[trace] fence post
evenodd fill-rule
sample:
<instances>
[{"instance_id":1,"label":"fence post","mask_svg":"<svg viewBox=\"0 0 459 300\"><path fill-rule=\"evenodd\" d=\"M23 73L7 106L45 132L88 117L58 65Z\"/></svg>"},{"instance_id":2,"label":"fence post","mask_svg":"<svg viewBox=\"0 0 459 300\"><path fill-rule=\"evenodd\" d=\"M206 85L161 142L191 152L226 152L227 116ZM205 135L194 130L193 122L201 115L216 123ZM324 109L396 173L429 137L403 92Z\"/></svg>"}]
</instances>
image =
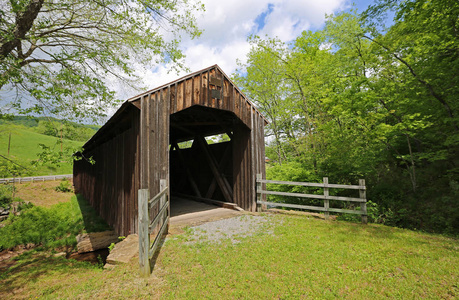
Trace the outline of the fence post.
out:
<instances>
[{"instance_id":1,"label":"fence post","mask_svg":"<svg viewBox=\"0 0 459 300\"><path fill-rule=\"evenodd\" d=\"M262 195L260 192L262 188L262 183L258 181L262 179L262 174L257 174L256 177L256 201L262 201ZM257 212L262 212L262 204L258 204L258 203L256 204L257 208Z\"/></svg>"},{"instance_id":2,"label":"fence post","mask_svg":"<svg viewBox=\"0 0 459 300\"><path fill-rule=\"evenodd\" d=\"M323 177L324 189L324 195L325 197L324 202L325 216L325 220L328 220L329 218L329 200L328 198L329 194L328 181L328 177Z\"/></svg>"},{"instance_id":3,"label":"fence post","mask_svg":"<svg viewBox=\"0 0 459 300\"><path fill-rule=\"evenodd\" d=\"M365 179L360 179L359 181L359 185L364 187L363 189L359 189L359 194L360 198L365 200L365 202L361 202L360 206L363 213L361 216L361 222L365 224L367 224L368 221L367 216L367 211L366 194L365 183Z\"/></svg>"},{"instance_id":4,"label":"fence post","mask_svg":"<svg viewBox=\"0 0 459 300\"><path fill-rule=\"evenodd\" d=\"M167 196L168 194L167 192L161 197L160 202L159 211L163 207L167 200ZM160 179L160 191L164 190L167 186L167 182L166 179ZM167 219L170 213L170 202L168 207L167 212L165 219ZM168 227L166 230L166 235L168 231ZM169 219L168 223L170 221ZM159 228L161 228L160 226ZM169 224L168 225L169 227Z\"/></svg>"},{"instance_id":5,"label":"fence post","mask_svg":"<svg viewBox=\"0 0 459 300\"><path fill-rule=\"evenodd\" d=\"M149 199L149 189L138 189L138 219L139 241L139 255L140 277L148 277L150 274L149 249L150 244L149 225L148 203Z\"/></svg>"}]
</instances>

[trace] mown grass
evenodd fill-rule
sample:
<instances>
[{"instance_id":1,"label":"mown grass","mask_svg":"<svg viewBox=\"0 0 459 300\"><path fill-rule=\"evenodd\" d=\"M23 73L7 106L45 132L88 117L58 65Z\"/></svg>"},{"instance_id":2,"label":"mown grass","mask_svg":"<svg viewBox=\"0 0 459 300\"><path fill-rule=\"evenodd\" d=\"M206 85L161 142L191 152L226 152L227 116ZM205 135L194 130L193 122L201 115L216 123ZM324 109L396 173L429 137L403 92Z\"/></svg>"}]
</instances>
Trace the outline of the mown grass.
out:
<instances>
[{"instance_id":1,"label":"mown grass","mask_svg":"<svg viewBox=\"0 0 459 300\"><path fill-rule=\"evenodd\" d=\"M139 278L137 260L133 259L129 264L110 270L102 270L59 260L49 255L45 259L21 258L0 281L0 297L20 288L23 298L108 298L215 299L337 299L414 299L453 299L459 297L459 244L458 240L379 225L366 225L344 222L331 222L295 216L272 216L271 229L266 228L254 236L240 239L239 244L232 244L228 239L217 245L204 240L198 243L190 243L190 232L169 238L162 249L152 276L146 279Z\"/></svg>"},{"instance_id":2,"label":"mown grass","mask_svg":"<svg viewBox=\"0 0 459 300\"><path fill-rule=\"evenodd\" d=\"M108 225L101 219L90 205L80 196L73 195L69 202L60 203L47 208L45 207L35 206L22 212L19 216L12 216L3 222L6 226L0 229L0 251L6 249L10 249L18 245L26 245L31 243L49 248L65 246L76 246L76 241L75 236L84 231L91 232L109 230ZM71 197L69 192L68 197Z\"/></svg>"},{"instance_id":3,"label":"mown grass","mask_svg":"<svg viewBox=\"0 0 459 300\"><path fill-rule=\"evenodd\" d=\"M13 126L1 125L0 128L0 154L13 160L29 170L27 172L20 168L18 169L26 173L24 175L47 175L70 174L72 173L73 164L68 162L62 162L59 167L51 163L35 166L31 164L38 159L37 154L43 151L38 144L43 144L56 151L60 151L60 144L55 144L59 139L57 138L37 133ZM63 147L70 147L75 148L80 147L84 144L82 142L67 140L63 139ZM11 131L11 138L10 153L8 157L8 146L9 134Z\"/></svg>"}]
</instances>

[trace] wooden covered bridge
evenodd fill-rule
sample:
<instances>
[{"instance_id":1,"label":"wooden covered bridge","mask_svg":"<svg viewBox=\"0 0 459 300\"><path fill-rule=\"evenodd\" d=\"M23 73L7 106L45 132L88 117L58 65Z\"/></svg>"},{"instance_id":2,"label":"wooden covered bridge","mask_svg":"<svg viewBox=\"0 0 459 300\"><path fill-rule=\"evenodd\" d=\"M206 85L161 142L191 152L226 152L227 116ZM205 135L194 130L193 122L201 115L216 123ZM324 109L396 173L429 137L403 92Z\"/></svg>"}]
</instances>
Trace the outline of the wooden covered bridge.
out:
<instances>
[{"instance_id":1,"label":"wooden covered bridge","mask_svg":"<svg viewBox=\"0 0 459 300\"><path fill-rule=\"evenodd\" d=\"M77 191L84 196L115 231L120 235L126 235L138 232L138 189L148 189L151 196L160 192L160 180L165 179L171 195L186 195L196 198L205 198L234 203L245 210L254 211L256 207L256 174L265 174L264 126L267 122L263 116L217 65L214 65L127 100L106 124L83 146L84 152L76 154L82 158L74 162L74 184ZM225 137L223 142L209 143L205 138L219 134ZM88 162L91 156L95 163Z\"/></svg>"}]
</instances>

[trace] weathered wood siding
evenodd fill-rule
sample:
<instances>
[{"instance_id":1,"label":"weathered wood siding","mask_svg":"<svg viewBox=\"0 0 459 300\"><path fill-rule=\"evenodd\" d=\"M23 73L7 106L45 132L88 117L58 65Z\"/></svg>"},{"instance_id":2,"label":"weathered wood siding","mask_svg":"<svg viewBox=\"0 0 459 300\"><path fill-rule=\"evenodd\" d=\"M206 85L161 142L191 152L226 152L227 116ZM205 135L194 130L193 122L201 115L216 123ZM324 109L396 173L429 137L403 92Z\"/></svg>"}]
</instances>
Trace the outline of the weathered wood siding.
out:
<instances>
[{"instance_id":1,"label":"weathered wood siding","mask_svg":"<svg viewBox=\"0 0 459 300\"><path fill-rule=\"evenodd\" d=\"M194 73L167 85L152 90L130 100L134 102L140 102L141 110L141 147L143 166L141 173L142 188L149 188L151 196L159 192L159 179L166 179L169 186L169 115L184 110L194 105L198 105L233 112L242 122L245 126L238 125L234 128L233 157L233 201L239 206L246 210L255 211L256 205L255 181L257 173L265 174L264 132L265 119L253 105L216 65L208 69Z\"/></svg>"},{"instance_id":2,"label":"weathered wood siding","mask_svg":"<svg viewBox=\"0 0 459 300\"><path fill-rule=\"evenodd\" d=\"M165 109L169 110L169 115L181 111L194 105L199 105L212 108L231 111L250 129L252 128L252 108L257 116L265 122L265 120L258 110L255 109L253 105L216 65L208 69L194 73L167 85L154 89L143 94L130 99L129 101L136 102L146 98L150 100L159 96L159 92L163 92L162 99L168 99L169 104Z\"/></svg>"},{"instance_id":3,"label":"weathered wood siding","mask_svg":"<svg viewBox=\"0 0 459 300\"><path fill-rule=\"evenodd\" d=\"M145 189L149 189L150 195L153 196L160 192L160 180L165 179L169 187L169 121L170 89L167 87L142 96L140 100L141 113L140 120L140 155L141 159L140 170L140 188Z\"/></svg>"},{"instance_id":4,"label":"weathered wood siding","mask_svg":"<svg viewBox=\"0 0 459 300\"><path fill-rule=\"evenodd\" d=\"M257 173L265 174L264 129L266 121L262 115L231 81L217 65L189 75L178 80L129 99L107 124L85 145L84 157L93 156L96 161L96 165L91 165L83 160L76 162L74 166L75 186L108 223L121 235L137 232L137 189L142 188L149 189L150 195L156 195L160 190L160 179L165 179L170 185L170 147L170 116L196 105L231 112L240 120L232 125L232 176L227 177L232 180L233 202L244 209L252 211L256 210L256 196L255 189Z\"/></svg>"},{"instance_id":5,"label":"weathered wood siding","mask_svg":"<svg viewBox=\"0 0 459 300\"><path fill-rule=\"evenodd\" d=\"M140 175L138 150L139 146L139 133L140 111L132 105L121 117L123 122L117 122L103 135L93 140L95 145L93 149L89 143L83 158L74 162L74 185L77 192L81 194L110 226L120 235L126 235L137 232L137 191L140 187L139 175ZM84 158L93 158L95 163L91 164Z\"/></svg>"}]
</instances>

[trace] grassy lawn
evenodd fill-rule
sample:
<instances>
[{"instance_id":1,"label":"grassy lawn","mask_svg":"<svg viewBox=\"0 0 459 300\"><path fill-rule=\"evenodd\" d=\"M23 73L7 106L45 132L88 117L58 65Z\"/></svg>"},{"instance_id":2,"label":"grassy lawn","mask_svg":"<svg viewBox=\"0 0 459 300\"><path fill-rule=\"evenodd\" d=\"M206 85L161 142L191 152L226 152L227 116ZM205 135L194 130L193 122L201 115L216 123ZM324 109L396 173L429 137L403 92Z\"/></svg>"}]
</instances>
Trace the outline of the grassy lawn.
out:
<instances>
[{"instance_id":1,"label":"grassy lawn","mask_svg":"<svg viewBox=\"0 0 459 300\"><path fill-rule=\"evenodd\" d=\"M56 204L65 202L69 202L72 194L56 191L56 189L62 181L45 181L43 182L30 182L19 184L15 182L16 191L15 196L25 201L31 202L33 204L37 206L46 207L50 207ZM72 179L69 179L70 184L71 186Z\"/></svg>"},{"instance_id":2,"label":"grassy lawn","mask_svg":"<svg viewBox=\"0 0 459 300\"><path fill-rule=\"evenodd\" d=\"M39 144L43 144L56 151L60 151L60 144L56 145L57 138L14 127L12 126L0 125L0 154L8 158L8 148L9 132L11 132L11 139L10 154L9 158L17 162L21 165L29 169L29 173L36 175L47 175L70 174L72 173L72 163L63 163L58 167L55 165L48 164L35 167L30 163L33 161L38 159L37 154L43 150L39 147ZM80 147L84 144L82 142L72 141L63 139L63 147Z\"/></svg>"},{"instance_id":3,"label":"grassy lawn","mask_svg":"<svg viewBox=\"0 0 459 300\"><path fill-rule=\"evenodd\" d=\"M366 225L337 221L325 221L299 216L272 215L271 224L252 237L239 239L240 243L232 244L228 239L217 245L203 240L198 243L190 243L192 233L170 236L163 247L152 275L147 279L138 278L137 259L111 270L103 270L97 267L53 256L50 251L18 256L16 263L0 276L0 297L19 298L110 298L213 299L232 299L236 298L251 299L334 299L338 298L355 299L441 299L459 298L459 244L457 240L435 235L431 235L379 225Z\"/></svg>"}]
</instances>

